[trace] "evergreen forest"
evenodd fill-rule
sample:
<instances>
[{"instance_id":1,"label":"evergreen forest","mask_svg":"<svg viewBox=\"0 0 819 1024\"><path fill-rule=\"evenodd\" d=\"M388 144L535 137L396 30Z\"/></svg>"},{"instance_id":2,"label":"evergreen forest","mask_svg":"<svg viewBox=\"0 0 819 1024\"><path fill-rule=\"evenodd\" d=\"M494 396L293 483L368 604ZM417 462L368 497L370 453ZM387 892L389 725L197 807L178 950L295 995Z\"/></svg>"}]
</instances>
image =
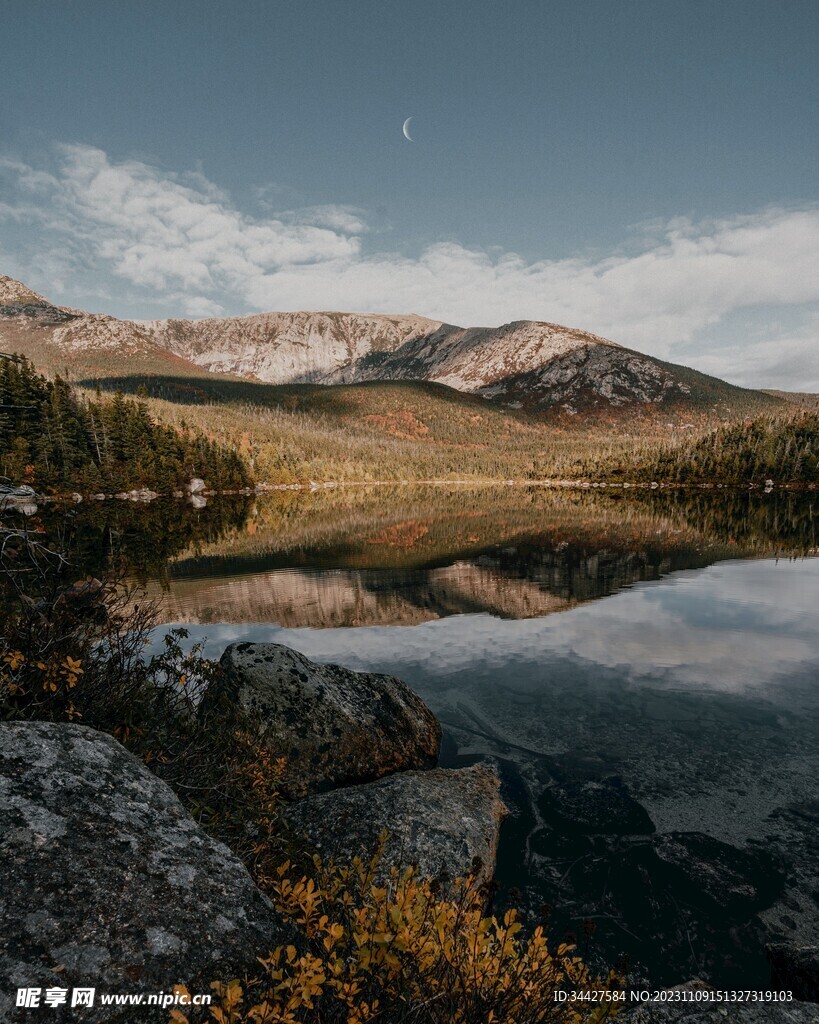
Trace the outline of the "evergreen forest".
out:
<instances>
[{"instance_id":1,"label":"evergreen forest","mask_svg":"<svg viewBox=\"0 0 819 1024\"><path fill-rule=\"evenodd\" d=\"M182 488L194 477L202 477L212 489L235 489L251 483L245 463L232 448L183 423L175 428L155 421L142 398L129 399L118 393L110 397L87 398L58 376L50 380L38 373L25 358L16 357L0 359L0 474L16 484L28 484L40 492L70 489L84 493L121 491L145 487L165 494Z\"/></svg>"}]
</instances>

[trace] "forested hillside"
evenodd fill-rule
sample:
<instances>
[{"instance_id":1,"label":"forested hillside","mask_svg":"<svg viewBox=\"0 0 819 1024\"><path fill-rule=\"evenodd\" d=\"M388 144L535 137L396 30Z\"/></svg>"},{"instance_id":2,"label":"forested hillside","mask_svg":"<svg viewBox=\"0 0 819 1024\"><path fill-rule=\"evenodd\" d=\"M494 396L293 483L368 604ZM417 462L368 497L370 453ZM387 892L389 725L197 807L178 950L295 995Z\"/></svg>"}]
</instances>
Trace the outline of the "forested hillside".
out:
<instances>
[{"instance_id":1,"label":"forested hillside","mask_svg":"<svg viewBox=\"0 0 819 1024\"><path fill-rule=\"evenodd\" d=\"M738 485L756 484L764 485L765 481L808 485L819 483L819 414L804 413L788 418L760 417L750 421L724 426L698 439L663 447L654 452L648 451L618 467L615 472L631 480L652 480L679 483L718 483Z\"/></svg>"},{"instance_id":2,"label":"forested hillside","mask_svg":"<svg viewBox=\"0 0 819 1024\"><path fill-rule=\"evenodd\" d=\"M27 483L39 490L67 488L84 492L117 491L143 487L166 493L183 487L193 476L203 477L212 488L244 487L249 481L247 470L240 456L227 445L212 441L202 432L182 424L175 428L154 421L145 402L121 396L82 398L59 376L51 380L37 373L25 358L0 358L0 473L16 484Z\"/></svg>"}]
</instances>

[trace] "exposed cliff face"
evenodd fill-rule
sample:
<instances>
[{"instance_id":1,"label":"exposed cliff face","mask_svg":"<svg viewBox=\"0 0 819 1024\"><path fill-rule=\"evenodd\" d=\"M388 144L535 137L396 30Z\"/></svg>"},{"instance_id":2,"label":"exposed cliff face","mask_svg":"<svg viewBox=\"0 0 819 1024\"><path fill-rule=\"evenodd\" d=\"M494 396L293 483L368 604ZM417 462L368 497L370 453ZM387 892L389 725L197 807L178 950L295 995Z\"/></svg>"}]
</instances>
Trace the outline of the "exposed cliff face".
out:
<instances>
[{"instance_id":1,"label":"exposed cliff face","mask_svg":"<svg viewBox=\"0 0 819 1024\"><path fill-rule=\"evenodd\" d=\"M542 405L560 406L568 412L575 412L580 408L598 405L620 406L633 402L658 404L668 399L683 398L691 393L691 387L663 365L648 357L610 344L583 344L554 358L541 367L508 377L481 389L485 397L526 408Z\"/></svg>"},{"instance_id":2,"label":"exposed cliff face","mask_svg":"<svg viewBox=\"0 0 819 1024\"><path fill-rule=\"evenodd\" d=\"M520 321L494 328L463 328L414 316L385 316L339 313L274 313L251 317L195 321L152 321L141 325L157 344L211 371L229 372L276 384L305 382L339 384L386 380L425 380L514 405L537 406L579 400L586 391L598 394L604 402L657 401L676 388L683 393L670 373L653 362L595 335L547 323Z\"/></svg>"},{"instance_id":3,"label":"exposed cliff face","mask_svg":"<svg viewBox=\"0 0 819 1024\"><path fill-rule=\"evenodd\" d=\"M483 392L492 386L530 371L548 366L555 360L579 349L602 346L615 351L622 351L616 344L585 332L547 323L518 321L495 328L459 328L444 324L432 334L410 341L393 354L378 361L371 360L356 368L356 380L394 379L424 379L469 392Z\"/></svg>"},{"instance_id":4,"label":"exposed cliff face","mask_svg":"<svg viewBox=\"0 0 819 1024\"><path fill-rule=\"evenodd\" d=\"M441 384L511 406L533 411L552 409L571 414L592 409L604 410L624 406L651 406L705 399L709 404L744 394L723 382L649 357L587 332L544 322L518 321L495 328L464 328L421 317L299 312L226 319L153 321L139 325L157 346L210 371L227 372L274 384L306 383L345 384L393 380L420 380Z\"/></svg>"},{"instance_id":5,"label":"exposed cliff face","mask_svg":"<svg viewBox=\"0 0 819 1024\"><path fill-rule=\"evenodd\" d=\"M6 275L0 275L0 306L7 306L16 304L25 305L48 304L45 299L21 282Z\"/></svg>"},{"instance_id":6,"label":"exposed cliff face","mask_svg":"<svg viewBox=\"0 0 819 1024\"><path fill-rule=\"evenodd\" d=\"M0 275L0 321L17 321L19 326L50 327L78 318L82 314L55 306L20 282L12 278Z\"/></svg>"},{"instance_id":7,"label":"exposed cliff face","mask_svg":"<svg viewBox=\"0 0 819 1024\"><path fill-rule=\"evenodd\" d=\"M119 351L125 354L135 351L151 351L159 348L157 342L138 325L103 314L94 314L55 305L12 278L0 276L0 338L12 337L20 331L40 334L42 341L56 346L68 354L99 350Z\"/></svg>"},{"instance_id":8,"label":"exposed cliff face","mask_svg":"<svg viewBox=\"0 0 819 1024\"><path fill-rule=\"evenodd\" d=\"M138 325L159 345L211 371L232 373L270 383L315 382L349 383L359 378L355 367L369 356L394 352L406 344L428 337L441 327L439 323L415 316L386 316L339 313L296 312L292 313L271 313L239 318L151 321Z\"/></svg>"}]
</instances>

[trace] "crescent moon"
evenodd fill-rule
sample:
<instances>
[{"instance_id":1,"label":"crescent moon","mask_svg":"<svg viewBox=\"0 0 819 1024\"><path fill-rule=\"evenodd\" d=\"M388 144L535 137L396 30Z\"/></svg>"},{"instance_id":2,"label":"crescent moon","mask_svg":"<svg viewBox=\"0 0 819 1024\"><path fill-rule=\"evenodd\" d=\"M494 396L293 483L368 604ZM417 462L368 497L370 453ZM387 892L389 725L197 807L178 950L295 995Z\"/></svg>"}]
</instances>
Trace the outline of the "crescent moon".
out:
<instances>
[{"instance_id":1,"label":"crescent moon","mask_svg":"<svg viewBox=\"0 0 819 1024\"><path fill-rule=\"evenodd\" d=\"M409 130L409 126L412 116L409 116L405 121L403 125L403 133L407 140L411 142L414 141L411 137Z\"/></svg>"}]
</instances>

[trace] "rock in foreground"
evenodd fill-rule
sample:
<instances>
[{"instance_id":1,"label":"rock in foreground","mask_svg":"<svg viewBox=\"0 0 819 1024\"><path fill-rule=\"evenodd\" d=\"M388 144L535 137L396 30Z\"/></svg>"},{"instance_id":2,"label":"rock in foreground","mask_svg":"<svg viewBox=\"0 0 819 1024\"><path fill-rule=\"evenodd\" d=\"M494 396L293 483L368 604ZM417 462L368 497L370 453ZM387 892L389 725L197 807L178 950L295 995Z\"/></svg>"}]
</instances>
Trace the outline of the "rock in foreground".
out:
<instances>
[{"instance_id":1,"label":"rock in foreground","mask_svg":"<svg viewBox=\"0 0 819 1024\"><path fill-rule=\"evenodd\" d=\"M282 644L244 643L230 644L221 658L226 693L268 723L271 751L287 760L281 788L283 795L293 798L345 785L372 780L397 771L430 767L437 762L441 732L438 721L421 699L400 680L391 676L357 672L335 665L317 664Z\"/></svg>"},{"instance_id":2,"label":"rock in foreground","mask_svg":"<svg viewBox=\"0 0 819 1024\"><path fill-rule=\"evenodd\" d=\"M36 722L0 724L0 971L0 1020L13 1020L12 1000L18 987L93 986L104 993L169 991L175 983L186 983L192 992L207 992L210 980L231 978L281 942L292 941L292 935L234 855L225 846L209 838L189 816L170 789L111 737L82 726ZM126 1020L151 1019L146 1010L143 1018L123 1009ZM112 1007L99 1019L118 1020ZM45 1010L50 1019L59 1020L61 1011Z\"/></svg>"},{"instance_id":3,"label":"rock in foreground","mask_svg":"<svg viewBox=\"0 0 819 1024\"><path fill-rule=\"evenodd\" d=\"M472 868L474 858L481 858L480 882L490 879L494 870L500 825L508 812L499 795L499 782L494 772L481 764L466 768L405 772L367 784L351 787L299 800L285 810L285 821L294 834L327 860L346 866L356 855L368 860L383 830L390 834L383 854L381 877L394 865L402 869L415 863L421 876L435 878L465 876Z\"/></svg>"}]
</instances>

